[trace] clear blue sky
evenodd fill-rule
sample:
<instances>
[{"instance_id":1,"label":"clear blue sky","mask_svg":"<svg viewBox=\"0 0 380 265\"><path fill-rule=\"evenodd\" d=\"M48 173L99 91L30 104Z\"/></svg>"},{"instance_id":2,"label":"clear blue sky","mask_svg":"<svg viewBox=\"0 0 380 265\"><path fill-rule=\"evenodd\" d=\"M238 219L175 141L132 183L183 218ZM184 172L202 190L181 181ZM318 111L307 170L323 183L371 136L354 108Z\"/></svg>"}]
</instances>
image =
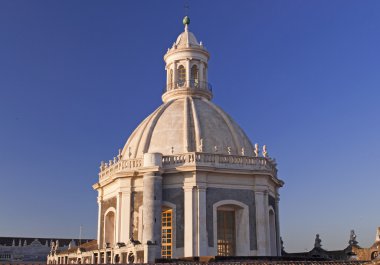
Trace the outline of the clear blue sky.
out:
<instances>
[{"instance_id":1,"label":"clear blue sky","mask_svg":"<svg viewBox=\"0 0 380 265\"><path fill-rule=\"evenodd\" d=\"M380 1L321 0L263 1L190 1L191 29L210 51L209 78L214 88L214 101L237 121L254 143L267 144L270 154L278 160L279 176L285 181L280 200L281 232L287 251L302 251L313 247L315 234L319 232L325 249L341 249L347 246L350 229L355 229L361 246L373 244L376 227L380 225L379 200L380 168ZM163 55L183 29L181 21L184 14L183 1L0 1L0 169L1 182L0 203L0 236L77 237L82 223L84 237L96 237L97 215L96 193L91 187L97 180L99 161L112 158L123 145L134 128L162 102L160 98L165 79Z\"/></svg>"}]
</instances>

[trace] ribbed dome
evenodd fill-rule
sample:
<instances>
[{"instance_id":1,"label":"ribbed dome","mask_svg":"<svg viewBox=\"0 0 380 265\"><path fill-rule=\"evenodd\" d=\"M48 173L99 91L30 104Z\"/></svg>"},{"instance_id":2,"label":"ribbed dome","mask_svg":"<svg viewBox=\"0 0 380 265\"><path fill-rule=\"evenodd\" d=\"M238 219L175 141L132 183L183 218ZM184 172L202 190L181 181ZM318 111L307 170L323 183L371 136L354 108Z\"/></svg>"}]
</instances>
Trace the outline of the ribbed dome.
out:
<instances>
[{"instance_id":1,"label":"ribbed dome","mask_svg":"<svg viewBox=\"0 0 380 265\"><path fill-rule=\"evenodd\" d=\"M182 97L165 103L158 108L141 123L129 138L122 152L123 159L143 157L143 153L149 153L158 152L166 155L177 154L196 151L210 153L235 154L253 156L253 147L250 141L241 128L222 110L210 101L204 98L190 97Z\"/></svg>"},{"instance_id":2,"label":"ribbed dome","mask_svg":"<svg viewBox=\"0 0 380 265\"><path fill-rule=\"evenodd\" d=\"M186 30L180 34L177 38L175 45L177 45L177 47L190 46L200 46L200 45L197 40L195 36L192 32Z\"/></svg>"}]
</instances>

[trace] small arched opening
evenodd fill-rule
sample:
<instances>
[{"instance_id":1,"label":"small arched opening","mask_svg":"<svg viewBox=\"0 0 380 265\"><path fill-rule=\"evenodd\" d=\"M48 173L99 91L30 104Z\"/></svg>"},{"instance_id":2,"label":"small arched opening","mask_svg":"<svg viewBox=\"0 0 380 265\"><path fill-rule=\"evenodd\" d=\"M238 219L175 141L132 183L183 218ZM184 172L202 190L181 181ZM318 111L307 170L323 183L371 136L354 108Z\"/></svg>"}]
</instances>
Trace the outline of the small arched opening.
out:
<instances>
[{"instance_id":1,"label":"small arched opening","mask_svg":"<svg viewBox=\"0 0 380 265\"><path fill-rule=\"evenodd\" d=\"M107 247L111 247L115 245L115 212L113 209L109 209L105 214L104 219L104 241Z\"/></svg>"},{"instance_id":2,"label":"small arched opening","mask_svg":"<svg viewBox=\"0 0 380 265\"><path fill-rule=\"evenodd\" d=\"M191 77L191 87L198 87L199 85L199 73L197 65L193 65L191 68L190 79Z\"/></svg>"},{"instance_id":3,"label":"small arched opening","mask_svg":"<svg viewBox=\"0 0 380 265\"><path fill-rule=\"evenodd\" d=\"M186 71L184 66L182 65L180 65L178 69L178 86L181 87L185 85L186 77Z\"/></svg>"},{"instance_id":4,"label":"small arched opening","mask_svg":"<svg viewBox=\"0 0 380 265\"><path fill-rule=\"evenodd\" d=\"M269 227L270 245L270 252L271 256L276 256L277 254L277 250L276 237L277 239L276 230L276 224L275 213L273 209L274 208L270 208L269 213Z\"/></svg>"}]
</instances>

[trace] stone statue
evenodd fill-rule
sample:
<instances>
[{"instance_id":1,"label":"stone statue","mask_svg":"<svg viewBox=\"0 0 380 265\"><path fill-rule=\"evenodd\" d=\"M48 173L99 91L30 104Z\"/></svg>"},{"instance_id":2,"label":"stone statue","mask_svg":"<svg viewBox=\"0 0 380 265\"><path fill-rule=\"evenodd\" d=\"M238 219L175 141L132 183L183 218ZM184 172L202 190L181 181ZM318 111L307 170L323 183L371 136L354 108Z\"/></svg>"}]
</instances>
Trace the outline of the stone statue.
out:
<instances>
[{"instance_id":1,"label":"stone statue","mask_svg":"<svg viewBox=\"0 0 380 265\"><path fill-rule=\"evenodd\" d=\"M263 145L263 147L262 151L263 157L268 157L268 154L266 145Z\"/></svg>"},{"instance_id":2,"label":"stone statue","mask_svg":"<svg viewBox=\"0 0 380 265\"><path fill-rule=\"evenodd\" d=\"M243 146L241 150L241 155L244 156L245 154L245 150Z\"/></svg>"},{"instance_id":3,"label":"stone statue","mask_svg":"<svg viewBox=\"0 0 380 265\"><path fill-rule=\"evenodd\" d=\"M118 156L117 157L119 162L121 159L122 155L121 154L122 150L120 149L118 149Z\"/></svg>"},{"instance_id":4,"label":"stone statue","mask_svg":"<svg viewBox=\"0 0 380 265\"><path fill-rule=\"evenodd\" d=\"M203 152L203 140L201 137L199 147L198 148L198 152Z\"/></svg>"},{"instance_id":5,"label":"stone statue","mask_svg":"<svg viewBox=\"0 0 380 265\"><path fill-rule=\"evenodd\" d=\"M314 247L315 248L321 248L322 244L321 243L321 239L319 238L319 234L316 234L315 242Z\"/></svg>"},{"instance_id":6,"label":"stone statue","mask_svg":"<svg viewBox=\"0 0 380 265\"><path fill-rule=\"evenodd\" d=\"M218 151L218 147L216 146L214 146L214 152L217 153Z\"/></svg>"},{"instance_id":7,"label":"stone statue","mask_svg":"<svg viewBox=\"0 0 380 265\"><path fill-rule=\"evenodd\" d=\"M350 237L349 244L350 246L357 245L358 243L356 240L356 235L353 229L352 231L351 229L350 233Z\"/></svg>"},{"instance_id":8,"label":"stone statue","mask_svg":"<svg viewBox=\"0 0 380 265\"><path fill-rule=\"evenodd\" d=\"M228 153L230 156L231 154L231 147L227 147Z\"/></svg>"},{"instance_id":9,"label":"stone statue","mask_svg":"<svg viewBox=\"0 0 380 265\"><path fill-rule=\"evenodd\" d=\"M282 237L280 237L281 251L282 252L284 252L284 243Z\"/></svg>"},{"instance_id":10,"label":"stone statue","mask_svg":"<svg viewBox=\"0 0 380 265\"><path fill-rule=\"evenodd\" d=\"M259 157L259 151L260 153L259 149L259 145L257 143L253 146L255 147L254 151L255 157Z\"/></svg>"},{"instance_id":11,"label":"stone statue","mask_svg":"<svg viewBox=\"0 0 380 265\"><path fill-rule=\"evenodd\" d=\"M100 170L102 171L105 167L105 162L103 161L101 161Z\"/></svg>"}]
</instances>

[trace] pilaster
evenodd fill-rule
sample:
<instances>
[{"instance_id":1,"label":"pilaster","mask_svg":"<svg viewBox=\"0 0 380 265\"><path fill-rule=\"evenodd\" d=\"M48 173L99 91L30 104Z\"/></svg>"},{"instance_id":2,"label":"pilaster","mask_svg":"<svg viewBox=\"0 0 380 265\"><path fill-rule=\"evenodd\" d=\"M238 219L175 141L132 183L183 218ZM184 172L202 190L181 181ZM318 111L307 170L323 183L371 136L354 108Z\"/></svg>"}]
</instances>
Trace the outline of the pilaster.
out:
<instances>
[{"instance_id":1,"label":"pilaster","mask_svg":"<svg viewBox=\"0 0 380 265\"><path fill-rule=\"evenodd\" d=\"M183 187L184 191L184 245L184 256L187 257L192 257L194 253L194 223L193 204L194 200L193 191L193 185L186 185Z\"/></svg>"},{"instance_id":2,"label":"pilaster","mask_svg":"<svg viewBox=\"0 0 380 265\"><path fill-rule=\"evenodd\" d=\"M282 255L281 250L281 236L280 232L279 211L279 202L280 200L279 195L277 192L275 204L276 204L276 211L275 215L276 225L276 233L277 239L276 237L277 242L276 243L277 251L277 255L280 256Z\"/></svg>"},{"instance_id":3,"label":"pilaster","mask_svg":"<svg viewBox=\"0 0 380 265\"><path fill-rule=\"evenodd\" d=\"M265 256L269 255L268 248L269 243L268 236L269 231L268 226L268 198L267 191L262 189L256 189L255 192L256 214L256 225L257 247L257 256Z\"/></svg>"},{"instance_id":4,"label":"pilaster","mask_svg":"<svg viewBox=\"0 0 380 265\"><path fill-rule=\"evenodd\" d=\"M186 85L190 86L190 80L191 76L190 71L191 71L190 66L190 60L188 57L186 60L186 81L188 84Z\"/></svg>"},{"instance_id":5,"label":"pilaster","mask_svg":"<svg viewBox=\"0 0 380 265\"><path fill-rule=\"evenodd\" d=\"M121 224L120 229L120 235L119 242L122 242L127 243L130 237L130 233L131 229L130 229L131 209L131 192L130 190L128 191L123 191L121 194L121 216L120 220Z\"/></svg>"},{"instance_id":6,"label":"pilaster","mask_svg":"<svg viewBox=\"0 0 380 265\"><path fill-rule=\"evenodd\" d=\"M197 234L197 256L207 256L208 254L208 242L206 224L206 187L204 186L200 186L200 185L196 187L197 201Z\"/></svg>"},{"instance_id":7,"label":"pilaster","mask_svg":"<svg viewBox=\"0 0 380 265\"><path fill-rule=\"evenodd\" d=\"M115 246L118 241L119 243L120 241L120 237L121 215L121 192L118 192L116 195L116 206L115 223ZM115 247L114 246L110 246L113 247Z\"/></svg>"},{"instance_id":8,"label":"pilaster","mask_svg":"<svg viewBox=\"0 0 380 265\"><path fill-rule=\"evenodd\" d=\"M102 246L102 237L101 239L102 231L101 232L102 224L102 214L101 216L102 210L102 203L103 201L102 192L100 189L98 192L97 202L98 204L98 221L97 238L98 248L101 248Z\"/></svg>"}]
</instances>

